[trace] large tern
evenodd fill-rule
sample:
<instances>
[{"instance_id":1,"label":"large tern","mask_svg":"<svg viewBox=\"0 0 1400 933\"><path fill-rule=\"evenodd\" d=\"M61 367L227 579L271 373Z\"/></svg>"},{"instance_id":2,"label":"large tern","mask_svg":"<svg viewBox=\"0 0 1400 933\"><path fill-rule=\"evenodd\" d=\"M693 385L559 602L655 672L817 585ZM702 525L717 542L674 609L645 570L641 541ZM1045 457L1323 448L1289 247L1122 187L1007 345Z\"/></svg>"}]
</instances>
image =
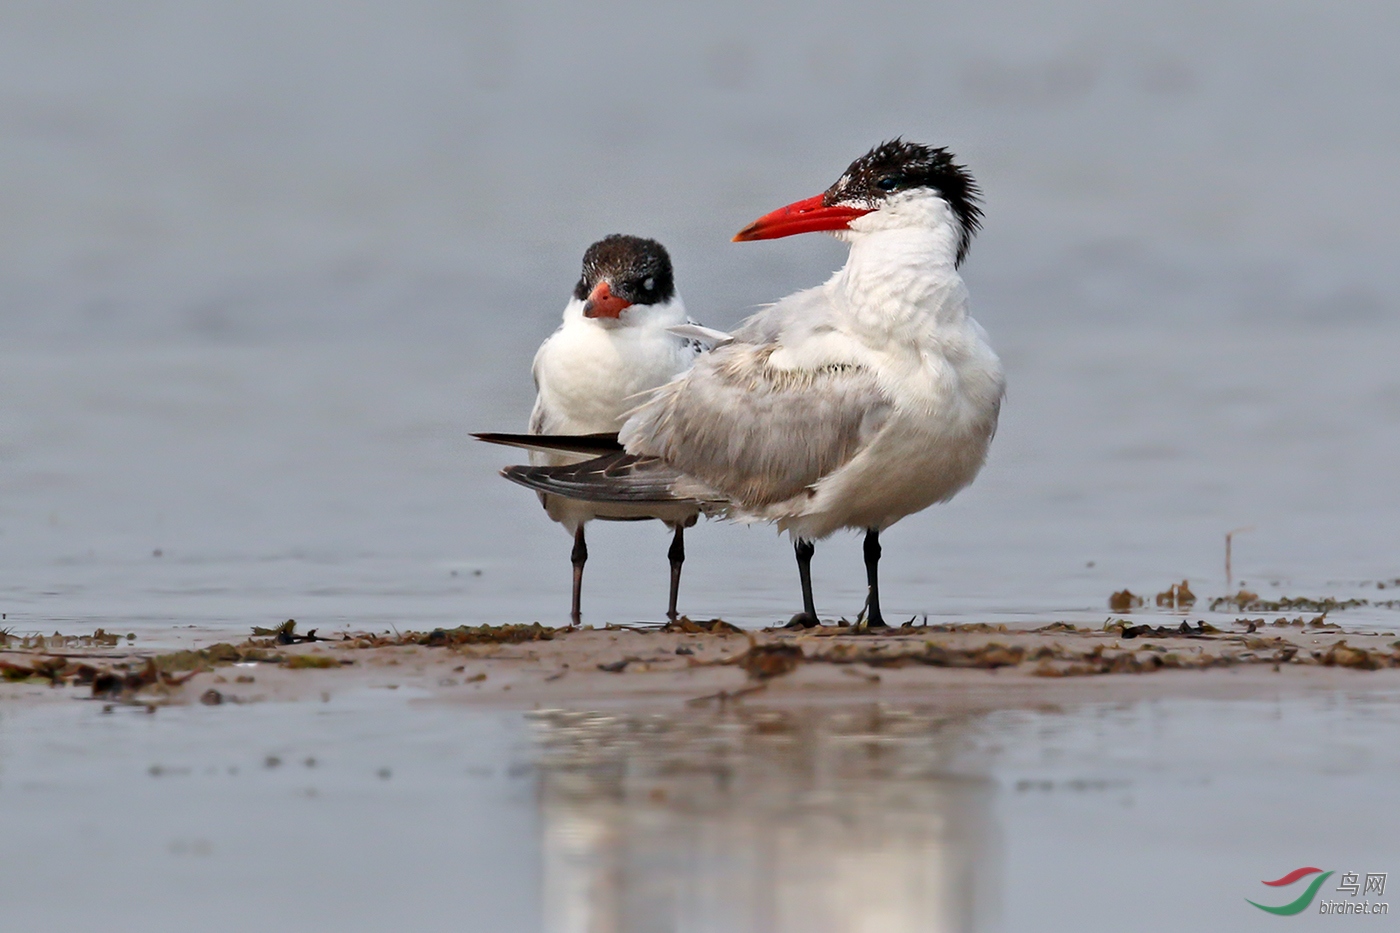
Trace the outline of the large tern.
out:
<instances>
[{"instance_id":1,"label":"large tern","mask_svg":"<svg viewBox=\"0 0 1400 933\"><path fill-rule=\"evenodd\" d=\"M958 270L981 219L980 191L968 172L945 149L896 140L879 145L854 162L826 192L767 214L740 231L735 241L759 240L827 230L851 245L847 263L824 284L789 296L743 322L729 343L699 358L693 368L658 389L628 417L617 436L622 448L570 466L510 467L506 476L541 492L599 503L630 503L652 508L664 503L688 503L742 522L772 522L792 536L799 569L804 610L792 620L805 626L818 624L809 572L815 542L841 529L863 530L868 589L865 624L884 627L878 588L879 533L904 517L946 500L973 481L983 465L997 424L1004 388L1003 369L982 328L968 315L968 293Z\"/></svg>"},{"instance_id":2,"label":"large tern","mask_svg":"<svg viewBox=\"0 0 1400 933\"><path fill-rule=\"evenodd\" d=\"M666 249L654 240L615 234L591 244L583 258L581 276L564 311L562 325L539 347L532 368L537 395L526 435L478 434L484 440L530 449L531 464L550 468L578 462L600 452L618 449L614 437L641 394L659 387L689 368L705 345L699 337L713 333L689 320L674 283L673 267ZM580 622L582 577L588 555L584 527L592 519L629 521L659 518L674 531L668 555L671 567L668 616L675 619L684 548L684 529L695 523L700 508L694 501L670 500L645 503L594 501L560 496L543 489L539 495L549 517L562 525L574 538L571 619Z\"/></svg>"}]
</instances>

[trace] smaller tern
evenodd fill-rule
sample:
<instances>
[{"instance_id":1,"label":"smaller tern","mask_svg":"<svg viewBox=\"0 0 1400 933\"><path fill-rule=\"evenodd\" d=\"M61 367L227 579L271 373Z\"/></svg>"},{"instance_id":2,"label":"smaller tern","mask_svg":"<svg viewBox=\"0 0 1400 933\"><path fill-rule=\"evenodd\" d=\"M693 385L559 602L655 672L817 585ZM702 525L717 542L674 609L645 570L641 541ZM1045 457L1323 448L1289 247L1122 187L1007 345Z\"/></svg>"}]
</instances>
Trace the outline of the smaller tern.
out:
<instances>
[{"instance_id":1,"label":"smaller tern","mask_svg":"<svg viewBox=\"0 0 1400 933\"><path fill-rule=\"evenodd\" d=\"M527 435L477 434L482 440L530 449L531 464L542 468L573 464L603 452L620 450L614 437L641 395L662 385L690 367L700 351L724 335L690 321L675 287L671 259L662 245L654 240L615 234L591 244L583 258L581 276L564 311L562 325L539 347L532 366L537 395ZM642 504L581 501L541 490L540 498L550 518L562 525L574 538L571 619L580 622L582 576L588 555L584 527L592 519L623 521L660 519L674 531L668 555L671 567L668 615L674 621L684 554L684 529L694 524L700 508L693 502L673 501Z\"/></svg>"},{"instance_id":2,"label":"smaller tern","mask_svg":"<svg viewBox=\"0 0 1400 933\"><path fill-rule=\"evenodd\" d=\"M627 502L648 506L684 501L739 522L773 522L794 539L804 604L794 624L817 625L810 574L814 542L844 528L863 530L868 592L864 617L869 627L884 627L878 589L879 533L899 520L949 498L973 481L985 462L1004 394L1003 370L981 327L968 315L968 293L958 271L980 222L979 190L968 172L945 150L894 139L858 158L825 193L768 213L739 232L736 242L827 230L851 245L847 263L824 284L790 295L745 321L726 344L699 358L693 368L661 387L628 417L617 438L623 448L568 466L514 467L507 477L539 491L602 503Z\"/></svg>"}]
</instances>

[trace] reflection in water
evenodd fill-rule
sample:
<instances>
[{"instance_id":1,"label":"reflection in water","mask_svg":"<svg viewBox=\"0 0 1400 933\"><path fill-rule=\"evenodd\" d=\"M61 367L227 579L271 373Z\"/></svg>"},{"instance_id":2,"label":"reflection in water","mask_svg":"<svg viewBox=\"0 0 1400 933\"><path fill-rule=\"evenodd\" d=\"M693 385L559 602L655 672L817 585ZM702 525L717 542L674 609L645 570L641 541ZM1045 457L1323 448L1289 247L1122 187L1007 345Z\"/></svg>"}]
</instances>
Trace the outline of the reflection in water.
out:
<instances>
[{"instance_id":1,"label":"reflection in water","mask_svg":"<svg viewBox=\"0 0 1400 933\"><path fill-rule=\"evenodd\" d=\"M539 714L546 931L553 933L853 931L962 931L990 929L996 905L999 869L991 820L991 781L953 767L953 754L966 720L913 711L871 707L854 710L733 710L666 715L550 711Z\"/></svg>"}]
</instances>

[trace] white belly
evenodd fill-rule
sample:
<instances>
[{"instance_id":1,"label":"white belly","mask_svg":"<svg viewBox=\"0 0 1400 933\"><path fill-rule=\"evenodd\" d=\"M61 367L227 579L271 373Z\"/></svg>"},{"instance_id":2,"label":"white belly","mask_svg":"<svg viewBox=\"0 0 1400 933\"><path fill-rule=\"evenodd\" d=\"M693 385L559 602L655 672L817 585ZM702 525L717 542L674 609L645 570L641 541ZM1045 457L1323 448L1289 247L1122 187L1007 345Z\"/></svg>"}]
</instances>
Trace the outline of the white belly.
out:
<instances>
[{"instance_id":1,"label":"white belly","mask_svg":"<svg viewBox=\"0 0 1400 933\"><path fill-rule=\"evenodd\" d=\"M843 528L884 529L904 517L950 498L973 481L984 464L997 423L1004 386L1000 362L974 331L972 339L955 353L919 355L919 362L893 361L884 368L894 409L871 442L847 463L818 481L798 496L765 509L759 519L773 521L797 538L819 539Z\"/></svg>"},{"instance_id":2,"label":"white belly","mask_svg":"<svg viewBox=\"0 0 1400 933\"><path fill-rule=\"evenodd\" d=\"M974 480L986 459L994 424L955 433L927 431L926 426L890 422L873 443L844 466L818 482L807 493L774 507L779 528L803 539L820 539L842 528L885 529L898 520L951 497Z\"/></svg>"}]
</instances>

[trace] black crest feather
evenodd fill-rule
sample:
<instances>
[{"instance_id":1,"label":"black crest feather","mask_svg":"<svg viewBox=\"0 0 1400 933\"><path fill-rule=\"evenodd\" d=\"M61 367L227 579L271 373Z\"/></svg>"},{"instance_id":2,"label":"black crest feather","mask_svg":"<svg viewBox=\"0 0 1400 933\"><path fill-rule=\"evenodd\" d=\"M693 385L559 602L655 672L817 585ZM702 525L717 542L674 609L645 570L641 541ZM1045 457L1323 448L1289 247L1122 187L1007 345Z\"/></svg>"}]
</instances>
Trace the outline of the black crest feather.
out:
<instances>
[{"instance_id":1,"label":"black crest feather","mask_svg":"<svg viewBox=\"0 0 1400 933\"><path fill-rule=\"evenodd\" d=\"M586 299L599 280L607 278L614 292L634 304L643 305L657 304L671 300L675 295L674 276L671 260L665 248L655 240L620 234L612 234L592 244L584 254L581 275L573 293L579 300Z\"/></svg>"},{"instance_id":2,"label":"black crest feather","mask_svg":"<svg viewBox=\"0 0 1400 933\"><path fill-rule=\"evenodd\" d=\"M823 194L825 204L860 202L875 207L884 199L897 192L923 187L937 191L957 217L961 228L956 260L959 265L966 256L971 240L982 224L981 191L965 166L958 164L946 149L910 142L897 138L881 143L851 163L842 177Z\"/></svg>"}]
</instances>

